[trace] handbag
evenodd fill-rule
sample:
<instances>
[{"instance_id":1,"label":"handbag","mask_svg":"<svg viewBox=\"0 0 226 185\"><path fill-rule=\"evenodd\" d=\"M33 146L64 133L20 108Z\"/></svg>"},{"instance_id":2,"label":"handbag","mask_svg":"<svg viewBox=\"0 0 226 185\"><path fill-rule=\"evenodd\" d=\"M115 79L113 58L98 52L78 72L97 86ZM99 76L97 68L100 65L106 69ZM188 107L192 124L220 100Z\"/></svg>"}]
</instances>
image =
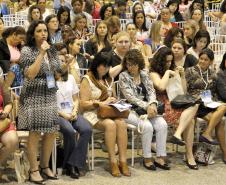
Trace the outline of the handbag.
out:
<instances>
[{"instance_id":1,"label":"handbag","mask_svg":"<svg viewBox=\"0 0 226 185\"><path fill-rule=\"evenodd\" d=\"M196 104L199 100L198 100L194 97L190 95L178 95L170 102L172 107L173 108L178 109L183 108L187 108L192 106Z\"/></svg>"},{"instance_id":2,"label":"handbag","mask_svg":"<svg viewBox=\"0 0 226 185\"><path fill-rule=\"evenodd\" d=\"M132 108L139 116L142 115L147 114L147 111L144 109L134 104L132 104ZM165 111L165 104L159 101L157 107L157 111L159 115L163 115L163 114Z\"/></svg>"},{"instance_id":3,"label":"handbag","mask_svg":"<svg viewBox=\"0 0 226 185\"><path fill-rule=\"evenodd\" d=\"M7 118L0 120L0 133L4 132L9 126L10 124L10 120Z\"/></svg>"},{"instance_id":4,"label":"handbag","mask_svg":"<svg viewBox=\"0 0 226 185\"><path fill-rule=\"evenodd\" d=\"M205 143L199 143L196 145L194 145L194 150L193 148L194 153L194 157L196 162L203 165L207 166L208 164L212 164L214 163L213 159L215 156L217 150L217 146L211 145L209 145Z\"/></svg>"},{"instance_id":5,"label":"handbag","mask_svg":"<svg viewBox=\"0 0 226 185\"><path fill-rule=\"evenodd\" d=\"M130 112L131 111L127 110L121 112L116 108L110 105L100 104L97 103L93 105L96 107L97 107L97 116L102 119L111 118L113 119L118 118L128 118Z\"/></svg>"},{"instance_id":6,"label":"handbag","mask_svg":"<svg viewBox=\"0 0 226 185\"><path fill-rule=\"evenodd\" d=\"M179 95L183 95L184 93L184 92L181 79L180 75L176 73L177 74L173 77L169 78L168 84L166 88L166 90L169 101L171 101L176 97Z\"/></svg>"}]
</instances>

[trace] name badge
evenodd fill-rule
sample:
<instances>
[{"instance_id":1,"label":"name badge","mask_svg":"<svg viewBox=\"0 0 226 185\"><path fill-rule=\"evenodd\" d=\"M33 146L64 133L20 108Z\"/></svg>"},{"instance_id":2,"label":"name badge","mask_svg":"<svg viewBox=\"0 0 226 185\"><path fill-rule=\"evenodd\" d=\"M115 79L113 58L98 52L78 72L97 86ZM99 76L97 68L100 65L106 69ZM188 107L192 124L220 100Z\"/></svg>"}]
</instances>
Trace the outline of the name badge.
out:
<instances>
[{"instance_id":1,"label":"name badge","mask_svg":"<svg viewBox=\"0 0 226 185\"><path fill-rule=\"evenodd\" d=\"M66 113L70 114L72 111L72 107L70 103L71 102L62 102L60 105L62 110Z\"/></svg>"},{"instance_id":2,"label":"name badge","mask_svg":"<svg viewBox=\"0 0 226 185\"><path fill-rule=\"evenodd\" d=\"M47 81L47 85L49 89L57 87L55 85L55 79L53 74L51 73L47 73L46 76Z\"/></svg>"},{"instance_id":3,"label":"name badge","mask_svg":"<svg viewBox=\"0 0 226 185\"><path fill-rule=\"evenodd\" d=\"M200 94L201 98L204 103L207 102L211 102L212 100L212 95L210 90L206 90L204 91Z\"/></svg>"}]
</instances>

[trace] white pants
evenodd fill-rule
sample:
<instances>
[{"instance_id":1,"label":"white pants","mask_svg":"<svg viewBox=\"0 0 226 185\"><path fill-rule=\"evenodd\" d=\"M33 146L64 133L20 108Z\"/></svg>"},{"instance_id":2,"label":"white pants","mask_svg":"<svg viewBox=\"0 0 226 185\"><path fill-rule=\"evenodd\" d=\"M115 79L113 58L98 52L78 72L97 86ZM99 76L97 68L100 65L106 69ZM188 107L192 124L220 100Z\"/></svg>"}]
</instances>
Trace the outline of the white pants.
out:
<instances>
[{"instance_id":1,"label":"white pants","mask_svg":"<svg viewBox=\"0 0 226 185\"><path fill-rule=\"evenodd\" d=\"M152 157L151 149L151 145L153 136L153 131L157 132L156 133L156 152L158 157L162 156L166 156L166 149L167 129L167 124L163 117L156 117L149 119L142 119L133 111L131 111L127 120L125 121L128 123L136 126L142 128L142 140L143 156L144 158L148 158Z\"/></svg>"}]
</instances>

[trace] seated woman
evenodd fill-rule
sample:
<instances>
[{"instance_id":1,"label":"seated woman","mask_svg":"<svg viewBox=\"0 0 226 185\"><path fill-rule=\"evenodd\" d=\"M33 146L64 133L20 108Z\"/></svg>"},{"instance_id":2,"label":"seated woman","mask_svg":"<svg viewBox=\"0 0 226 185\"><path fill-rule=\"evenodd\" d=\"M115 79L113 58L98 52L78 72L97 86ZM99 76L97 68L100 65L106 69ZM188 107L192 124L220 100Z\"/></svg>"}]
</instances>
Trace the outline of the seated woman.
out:
<instances>
[{"instance_id":1,"label":"seated woman","mask_svg":"<svg viewBox=\"0 0 226 185\"><path fill-rule=\"evenodd\" d=\"M160 101L165 104L165 113L164 117L167 123L173 125L177 124L178 121L180 117L182 110L178 109L173 109L167 96L166 89L169 83L169 79L179 73L185 90L186 90L185 83L184 69L180 66L176 68L175 66L173 53L172 53L171 49L170 49L166 47L162 47L157 51L153 57L151 64L150 71L150 75L153 82L154 86L155 87L158 101Z\"/></svg>"},{"instance_id":2,"label":"seated woman","mask_svg":"<svg viewBox=\"0 0 226 185\"><path fill-rule=\"evenodd\" d=\"M52 44L59 43L63 41L61 33L61 30L59 28L59 22L57 18L57 16L58 15L52 14L50 15L49 15L45 18L45 22L47 25L49 31L51 42Z\"/></svg>"},{"instance_id":3,"label":"seated woman","mask_svg":"<svg viewBox=\"0 0 226 185\"><path fill-rule=\"evenodd\" d=\"M206 26L203 21L204 17L204 11L203 13L201 9L194 9L191 13L191 19L195 21L196 21L197 24L199 29L197 30L207 30Z\"/></svg>"},{"instance_id":4,"label":"seated woman","mask_svg":"<svg viewBox=\"0 0 226 185\"><path fill-rule=\"evenodd\" d=\"M4 30L4 22L2 17L0 17L0 39L2 39L2 34Z\"/></svg>"},{"instance_id":5,"label":"seated woman","mask_svg":"<svg viewBox=\"0 0 226 185\"><path fill-rule=\"evenodd\" d=\"M144 44L150 45L151 47L151 49L153 53L156 52L157 49L163 45L163 40L165 36L166 35L165 30L164 30L162 25L163 25L162 21L155 21L154 23L153 21L150 31L149 38L144 40Z\"/></svg>"},{"instance_id":6,"label":"seated woman","mask_svg":"<svg viewBox=\"0 0 226 185\"><path fill-rule=\"evenodd\" d=\"M186 43L188 49L189 48L192 46L192 42L197 32L199 27L195 21L191 19L190 19L184 23L184 28L183 26L184 34L184 39Z\"/></svg>"},{"instance_id":7,"label":"seated woman","mask_svg":"<svg viewBox=\"0 0 226 185\"><path fill-rule=\"evenodd\" d=\"M58 87L57 94L57 98L58 112L60 116L58 122L60 126L60 132L62 132L64 137L64 152L63 167L66 171L66 174L70 175L70 177L75 179L79 178L79 172L85 170L88 143L91 137L92 129L90 125L82 116L78 114L79 110L79 100L78 96L79 90L77 85L72 75L68 74L68 71L61 71L56 73L57 87ZM79 137L76 137L76 133L79 133Z\"/></svg>"},{"instance_id":8,"label":"seated woman","mask_svg":"<svg viewBox=\"0 0 226 185\"><path fill-rule=\"evenodd\" d=\"M87 16L86 18L85 14L81 13L77 15L76 15L74 19L74 27L73 29L75 36L77 39L88 40L92 34L92 33L89 32L87 22Z\"/></svg>"},{"instance_id":9,"label":"seated woman","mask_svg":"<svg viewBox=\"0 0 226 185\"><path fill-rule=\"evenodd\" d=\"M91 125L96 129L103 130L105 135L105 143L107 147L109 156L109 160L111 167L111 174L115 177L119 177L121 172L124 176L129 176L131 175L127 165L126 159L127 143L127 125L123 119L119 118L113 119L109 118L105 119L101 119L97 117L97 109L94 104L108 104L116 101L116 98L113 97L115 94L113 90L113 79L109 77L109 72L110 64L107 59L107 56L102 52L96 55L91 65L90 70L87 75L83 77L80 87L80 106L83 113L84 118L88 120ZM119 167L115 154L115 144L117 143L119 151Z\"/></svg>"},{"instance_id":10,"label":"seated woman","mask_svg":"<svg viewBox=\"0 0 226 185\"><path fill-rule=\"evenodd\" d=\"M146 39L148 38L148 28L146 26L146 19L144 11L140 10L136 12L135 12L133 16L133 22L136 27L137 30L136 35L137 40L141 41L142 42Z\"/></svg>"},{"instance_id":11,"label":"seated woman","mask_svg":"<svg viewBox=\"0 0 226 185\"><path fill-rule=\"evenodd\" d=\"M70 25L71 21L70 16L70 9L66 6L61 6L58 11L57 14L57 18L59 22L59 26L60 28L64 26L65 25Z\"/></svg>"},{"instance_id":12,"label":"seated woman","mask_svg":"<svg viewBox=\"0 0 226 185\"><path fill-rule=\"evenodd\" d=\"M128 23L126 26L126 32L130 35L131 43L131 49L138 49L142 54L144 58L145 62L145 68L148 69L149 69L149 60L147 59L151 58L152 54L152 52L151 48L148 44L144 44L140 41L137 40L136 35L137 32L136 27L133 23Z\"/></svg>"},{"instance_id":13,"label":"seated woman","mask_svg":"<svg viewBox=\"0 0 226 185\"><path fill-rule=\"evenodd\" d=\"M108 48L111 49L111 45L108 39L108 32L107 23L104 21L98 21L95 28L95 33L93 37L92 37L86 42L85 47L86 54L85 54L89 60L91 60L93 59L95 54L99 52L104 48Z\"/></svg>"},{"instance_id":14,"label":"seated woman","mask_svg":"<svg viewBox=\"0 0 226 185\"><path fill-rule=\"evenodd\" d=\"M75 79L77 84L80 84L80 68L87 68L88 66L88 64L85 58L81 53L80 55L80 51L82 44L82 40L80 39L76 39L75 37L71 37L67 44L69 54L73 56L74 57L72 61L70 62L69 69L69 73L73 75Z\"/></svg>"},{"instance_id":15,"label":"seated woman","mask_svg":"<svg viewBox=\"0 0 226 185\"><path fill-rule=\"evenodd\" d=\"M186 82L184 68L182 65L177 63L177 67L175 66L173 54L171 50L165 47L159 49L157 53L154 55L153 60L151 64L151 77L153 81L154 85L157 90L157 98L165 104L165 117L164 117L168 124L172 124L175 128L179 121L179 126L176 133L174 135L170 140L173 143L180 145L185 145L181 138L181 134L185 131L185 136L184 138L186 142L186 155L187 159L186 163L189 168L194 169L199 169L195 162L192 151L193 141L193 137L190 136L194 133L194 123L192 121L197 111L198 106L194 106L185 110L181 109L175 109L171 107L170 102L168 98L166 93L166 89L169 83L170 78L178 74L181 80L184 91L186 94Z\"/></svg>"},{"instance_id":16,"label":"seated woman","mask_svg":"<svg viewBox=\"0 0 226 185\"><path fill-rule=\"evenodd\" d=\"M3 146L0 149L0 166L2 166L3 162L6 160L10 153L13 153L16 149L18 143L18 139L17 135L16 130L12 122L9 122L9 124L6 124L6 128L2 131L0 133L0 141ZM9 113L11 112L12 108L12 104L10 100L10 94L9 90L4 89L3 86L2 81L0 81L0 124L2 124L2 121L9 117Z\"/></svg>"},{"instance_id":17,"label":"seated woman","mask_svg":"<svg viewBox=\"0 0 226 185\"><path fill-rule=\"evenodd\" d=\"M116 80L118 80L119 73L122 71L122 62L125 55L129 49L130 49L131 45L130 35L126 32L122 31L122 32L117 33L115 37L115 49L112 49L112 50L109 55L111 68L110 68L109 72L111 77L112 77Z\"/></svg>"},{"instance_id":18,"label":"seated woman","mask_svg":"<svg viewBox=\"0 0 226 185\"><path fill-rule=\"evenodd\" d=\"M164 40L164 45L165 45L170 48L172 43L174 40L179 38L183 39L184 35L183 30L179 28L175 27L174 27L170 29L167 34Z\"/></svg>"},{"instance_id":19,"label":"seated woman","mask_svg":"<svg viewBox=\"0 0 226 185\"><path fill-rule=\"evenodd\" d=\"M213 51L207 48L206 47L199 55L199 60L198 65L195 66L190 68L186 71L186 77L188 85L188 93L194 96L200 96L201 93L206 90L210 90L213 96L216 90L217 89L218 95L219 96L219 85L218 83L218 87L216 89L215 83L215 72L210 68L212 64L214 59L214 55ZM197 114L197 117L199 117L203 118L208 121L208 126L207 128L200 137L200 142L204 142L210 144L216 145L219 143L213 140L212 133L215 128L215 130L216 136L219 142L221 150L222 150L223 154L223 159L225 163L226 155L225 133L224 130L224 123L222 119L226 111L226 106L222 105L215 109L206 107L204 104L200 104ZM221 63L221 69L225 62L224 60L222 65ZM219 84L219 79L217 79L217 84L218 82Z\"/></svg>"},{"instance_id":20,"label":"seated woman","mask_svg":"<svg viewBox=\"0 0 226 185\"><path fill-rule=\"evenodd\" d=\"M25 40L25 35L26 33L23 27L18 26L6 29L3 33L3 38L0 42L0 60L2 60L6 63L4 64L9 66L9 69L5 71L3 67L4 73L8 73L6 80L4 85L7 87L11 87L21 86L23 81L23 78L21 70L20 71L19 61L21 53L20 51L21 47Z\"/></svg>"},{"instance_id":21,"label":"seated woman","mask_svg":"<svg viewBox=\"0 0 226 185\"><path fill-rule=\"evenodd\" d=\"M169 8L171 14L170 21L171 22L177 22L184 21L184 20L180 12L179 11L179 1L177 0L169 0L166 6L167 7Z\"/></svg>"},{"instance_id":22,"label":"seated woman","mask_svg":"<svg viewBox=\"0 0 226 185\"><path fill-rule=\"evenodd\" d=\"M124 71L119 75L119 85L122 98L124 98L131 104L135 107L138 107L142 109L147 112L147 119L142 119L138 111L136 113L136 108L130 112L129 116L126 122L134 125L141 129L142 139L143 154L144 158L143 165L146 169L151 170L156 170L156 167L163 168L161 169L169 170L170 168L164 159L166 156L166 150L167 128L167 124L165 120L161 116L157 116L157 103L156 97L155 90L147 72L143 70L144 68L144 59L140 51L136 49L130 49L126 54L123 61L123 67ZM157 157L153 164L152 160L151 145L154 130L156 131Z\"/></svg>"},{"instance_id":23,"label":"seated woman","mask_svg":"<svg viewBox=\"0 0 226 185\"><path fill-rule=\"evenodd\" d=\"M186 53L187 49L185 41L182 39L176 39L171 43L171 47L174 57L174 62L176 67L181 66L185 68L191 67L197 64L198 61L197 60L193 55L189 54Z\"/></svg>"},{"instance_id":24,"label":"seated woman","mask_svg":"<svg viewBox=\"0 0 226 185\"><path fill-rule=\"evenodd\" d=\"M37 5L34 5L30 6L30 7L28 11L27 20L26 22L25 20L24 27L27 32L29 25L30 25L32 21L38 20L42 20L43 18L42 16L40 7Z\"/></svg>"},{"instance_id":25,"label":"seated woman","mask_svg":"<svg viewBox=\"0 0 226 185\"><path fill-rule=\"evenodd\" d=\"M199 30L196 34L193 40L193 46L191 47L187 50L187 54L191 54L198 59L199 57L200 52L204 49L207 48L210 43L210 35L208 31L204 30Z\"/></svg>"},{"instance_id":26,"label":"seated woman","mask_svg":"<svg viewBox=\"0 0 226 185\"><path fill-rule=\"evenodd\" d=\"M101 7L100 12L100 16L101 20L106 20L112 16L115 15L115 11L113 5L111 4L105 4Z\"/></svg>"}]
</instances>

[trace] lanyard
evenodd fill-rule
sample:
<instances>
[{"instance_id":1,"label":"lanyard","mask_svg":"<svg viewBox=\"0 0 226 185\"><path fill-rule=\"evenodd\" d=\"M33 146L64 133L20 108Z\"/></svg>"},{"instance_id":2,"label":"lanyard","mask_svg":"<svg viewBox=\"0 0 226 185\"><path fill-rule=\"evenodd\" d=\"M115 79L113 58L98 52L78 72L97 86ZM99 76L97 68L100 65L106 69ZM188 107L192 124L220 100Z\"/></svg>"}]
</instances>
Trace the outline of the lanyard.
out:
<instances>
[{"instance_id":1,"label":"lanyard","mask_svg":"<svg viewBox=\"0 0 226 185\"><path fill-rule=\"evenodd\" d=\"M199 65L197 65L202 79L205 84L205 89L207 89L209 81L208 83L208 79L209 77L208 68L207 71L207 80L205 82L205 80L202 73L201 69Z\"/></svg>"},{"instance_id":2,"label":"lanyard","mask_svg":"<svg viewBox=\"0 0 226 185\"><path fill-rule=\"evenodd\" d=\"M50 70L49 60L47 54L45 54L44 59L44 60L48 67L49 72Z\"/></svg>"},{"instance_id":3,"label":"lanyard","mask_svg":"<svg viewBox=\"0 0 226 185\"><path fill-rule=\"evenodd\" d=\"M101 83L103 86L107 88L108 94L110 96L112 96L112 92L113 78L110 85L109 84L105 78L105 81L106 85L103 83Z\"/></svg>"}]
</instances>

